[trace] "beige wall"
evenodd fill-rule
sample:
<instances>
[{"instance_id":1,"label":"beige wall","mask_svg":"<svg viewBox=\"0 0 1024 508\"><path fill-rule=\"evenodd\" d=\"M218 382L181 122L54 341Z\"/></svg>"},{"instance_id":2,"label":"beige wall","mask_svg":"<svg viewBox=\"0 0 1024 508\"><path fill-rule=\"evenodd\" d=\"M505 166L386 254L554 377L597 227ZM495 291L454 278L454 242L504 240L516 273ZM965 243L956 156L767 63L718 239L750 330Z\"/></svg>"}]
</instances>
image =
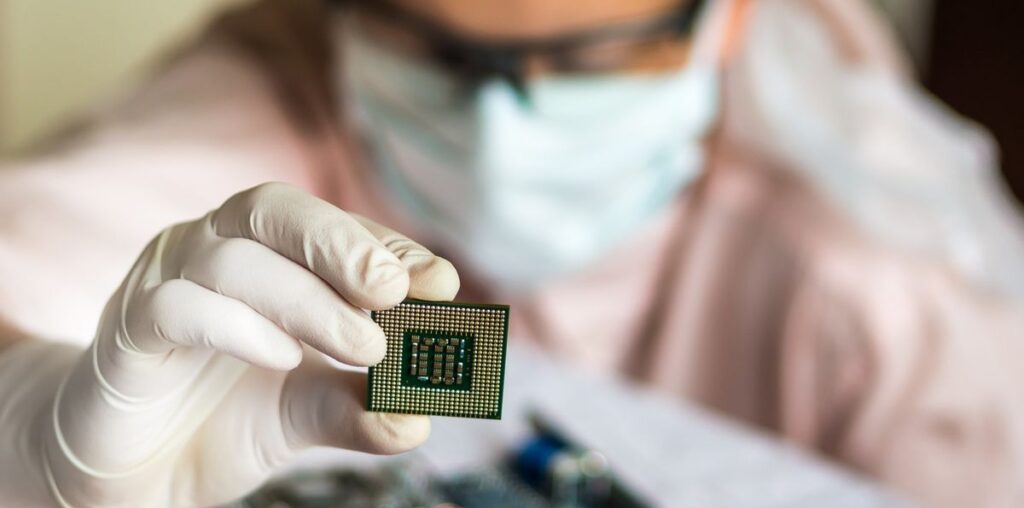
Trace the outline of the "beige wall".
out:
<instances>
[{"instance_id":1,"label":"beige wall","mask_svg":"<svg viewBox=\"0 0 1024 508\"><path fill-rule=\"evenodd\" d=\"M0 154L24 148L111 95L141 73L147 62L195 33L211 15L228 5L240 3L246 0L0 0Z\"/></svg>"}]
</instances>

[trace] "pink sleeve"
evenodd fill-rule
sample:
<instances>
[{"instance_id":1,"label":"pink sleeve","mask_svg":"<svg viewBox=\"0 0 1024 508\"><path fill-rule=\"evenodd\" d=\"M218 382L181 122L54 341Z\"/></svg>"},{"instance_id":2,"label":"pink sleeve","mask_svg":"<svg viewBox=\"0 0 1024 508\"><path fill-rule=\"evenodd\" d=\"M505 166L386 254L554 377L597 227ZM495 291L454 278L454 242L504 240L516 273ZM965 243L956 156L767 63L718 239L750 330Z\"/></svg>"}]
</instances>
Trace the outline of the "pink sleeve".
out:
<instances>
[{"instance_id":1,"label":"pink sleeve","mask_svg":"<svg viewBox=\"0 0 1024 508\"><path fill-rule=\"evenodd\" d=\"M805 445L825 450L931 507L981 506L1020 506L1024 498L1024 367L1024 308L1017 302L977 292L946 273L873 261L861 252L853 264L834 257L820 267L793 304L785 332L782 372L782 432Z\"/></svg>"},{"instance_id":2,"label":"pink sleeve","mask_svg":"<svg viewBox=\"0 0 1024 508\"><path fill-rule=\"evenodd\" d=\"M0 320L37 335L75 342L88 342L102 307L146 242L167 225L200 216L239 190L267 181L281 180L309 186L308 163L304 141L295 133L258 70L224 44L210 40L171 64L139 90L98 115L92 126L60 145L31 158L4 163L0 170Z\"/></svg>"}]
</instances>

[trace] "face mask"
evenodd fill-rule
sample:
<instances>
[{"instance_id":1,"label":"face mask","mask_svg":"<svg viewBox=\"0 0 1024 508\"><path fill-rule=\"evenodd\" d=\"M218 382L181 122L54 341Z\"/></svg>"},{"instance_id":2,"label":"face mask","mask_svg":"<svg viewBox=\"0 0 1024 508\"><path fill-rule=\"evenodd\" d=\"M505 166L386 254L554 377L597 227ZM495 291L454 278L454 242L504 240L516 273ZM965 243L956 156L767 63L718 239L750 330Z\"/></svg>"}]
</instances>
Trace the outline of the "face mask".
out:
<instances>
[{"instance_id":1,"label":"face mask","mask_svg":"<svg viewBox=\"0 0 1024 508\"><path fill-rule=\"evenodd\" d=\"M701 141L717 115L717 69L712 64L692 64L675 73L652 76L566 77L540 78L527 83L525 101L504 81L484 82L468 97L458 81L436 68L372 44L351 20L344 25L342 83L348 119L355 125L384 184L418 225L472 266L474 271L510 289L521 289L584 266L614 246L668 204L700 174L704 161Z\"/></svg>"}]
</instances>

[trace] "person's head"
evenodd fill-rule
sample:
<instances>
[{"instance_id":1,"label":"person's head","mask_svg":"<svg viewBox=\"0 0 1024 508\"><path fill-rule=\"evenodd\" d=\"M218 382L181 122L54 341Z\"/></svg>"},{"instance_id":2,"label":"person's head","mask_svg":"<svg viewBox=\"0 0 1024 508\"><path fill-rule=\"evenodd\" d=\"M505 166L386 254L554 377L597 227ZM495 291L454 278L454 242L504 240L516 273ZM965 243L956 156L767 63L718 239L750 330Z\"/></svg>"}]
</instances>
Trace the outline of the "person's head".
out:
<instances>
[{"instance_id":1,"label":"person's head","mask_svg":"<svg viewBox=\"0 0 1024 508\"><path fill-rule=\"evenodd\" d=\"M342 24L342 106L393 197L423 229L451 247L478 271L511 285L528 286L549 277L580 268L623 239L672 201L702 172L702 140L717 116L720 26L711 27L709 12L733 0L477 0L363 0L350 3Z\"/></svg>"}]
</instances>

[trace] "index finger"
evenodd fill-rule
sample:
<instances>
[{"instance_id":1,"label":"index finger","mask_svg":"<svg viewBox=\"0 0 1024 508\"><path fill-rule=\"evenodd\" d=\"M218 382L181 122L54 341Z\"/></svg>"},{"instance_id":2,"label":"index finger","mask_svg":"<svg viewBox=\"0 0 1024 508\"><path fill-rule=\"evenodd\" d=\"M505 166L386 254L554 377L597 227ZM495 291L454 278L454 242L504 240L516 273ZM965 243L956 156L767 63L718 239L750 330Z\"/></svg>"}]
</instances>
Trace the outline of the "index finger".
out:
<instances>
[{"instance_id":1,"label":"index finger","mask_svg":"<svg viewBox=\"0 0 1024 508\"><path fill-rule=\"evenodd\" d=\"M409 275L400 260L348 213L295 187L280 183L267 183L237 194L226 201L213 217L213 227L218 236L247 238L262 244L313 272L324 280L349 302L362 308L376 310L389 308L401 302L409 292Z\"/></svg>"}]
</instances>

